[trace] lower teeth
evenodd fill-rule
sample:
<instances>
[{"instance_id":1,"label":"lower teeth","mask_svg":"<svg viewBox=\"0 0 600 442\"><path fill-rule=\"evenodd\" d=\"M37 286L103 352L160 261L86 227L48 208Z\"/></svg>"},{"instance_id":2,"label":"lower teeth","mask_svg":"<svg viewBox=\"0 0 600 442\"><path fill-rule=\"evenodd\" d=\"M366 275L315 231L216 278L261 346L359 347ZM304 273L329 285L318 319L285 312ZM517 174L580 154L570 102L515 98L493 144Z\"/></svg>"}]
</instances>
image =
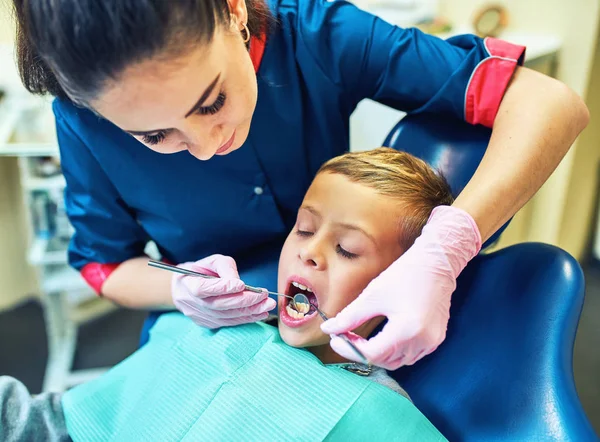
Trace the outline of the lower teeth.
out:
<instances>
[{"instance_id":1,"label":"lower teeth","mask_svg":"<svg viewBox=\"0 0 600 442\"><path fill-rule=\"evenodd\" d=\"M305 314L297 311L293 309L290 305L286 305L286 310L289 316L295 319L300 319L304 318Z\"/></svg>"},{"instance_id":2,"label":"lower teeth","mask_svg":"<svg viewBox=\"0 0 600 442\"><path fill-rule=\"evenodd\" d=\"M295 310L300 313L305 314L310 310L310 305L305 303L294 303L295 305Z\"/></svg>"}]
</instances>

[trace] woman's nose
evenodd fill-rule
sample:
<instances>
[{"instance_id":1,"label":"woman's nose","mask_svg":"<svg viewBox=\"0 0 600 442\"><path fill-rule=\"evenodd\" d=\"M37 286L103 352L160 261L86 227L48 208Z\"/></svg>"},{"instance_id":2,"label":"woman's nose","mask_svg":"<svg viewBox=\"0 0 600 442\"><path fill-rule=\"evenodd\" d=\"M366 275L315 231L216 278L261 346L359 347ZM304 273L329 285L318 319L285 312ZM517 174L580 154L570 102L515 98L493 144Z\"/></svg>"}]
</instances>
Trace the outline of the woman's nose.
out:
<instances>
[{"instance_id":1,"label":"woman's nose","mask_svg":"<svg viewBox=\"0 0 600 442\"><path fill-rule=\"evenodd\" d=\"M188 152L193 156L198 159L203 160L207 160L212 156L208 150L202 148L202 145L199 143L190 141L186 143Z\"/></svg>"},{"instance_id":2,"label":"woman's nose","mask_svg":"<svg viewBox=\"0 0 600 442\"><path fill-rule=\"evenodd\" d=\"M219 124L214 124L210 126L194 124L194 125L190 124L186 130L187 146L189 152L196 157L204 160L210 158L219 149L223 131L223 126Z\"/></svg>"}]
</instances>

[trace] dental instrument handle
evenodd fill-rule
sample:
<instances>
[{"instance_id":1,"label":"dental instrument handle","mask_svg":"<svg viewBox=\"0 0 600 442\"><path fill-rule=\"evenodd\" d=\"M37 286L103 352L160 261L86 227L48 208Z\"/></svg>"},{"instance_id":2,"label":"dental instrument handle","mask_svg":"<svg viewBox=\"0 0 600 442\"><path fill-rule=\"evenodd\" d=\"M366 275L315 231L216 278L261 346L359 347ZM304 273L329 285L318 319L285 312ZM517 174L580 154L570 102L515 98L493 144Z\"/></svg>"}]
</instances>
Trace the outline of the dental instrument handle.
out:
<instances>
[{"instance_id":1,"label":"dental instrument handle","mask_svg":"<svg viewBox=\"0 0 600 442\"><path fill-rule=\"evenodd\" d=\"M340 338L344 340L352 349L355 353L362 361L364 365L371 366L367 359L363 354L350 339L344 334L336 334L335 336ZM316 310L324 321L328 321L328 317L317 307L313 305Z\"/></svg>"},{"instance_id":2,"label":"dental instrument handle","mask_svg":"<svg viewBox=\"0 0 600 442\"><path fill-rule=\"evenodd\" d=\"M369 362L363 354L348 337L344 334L338 334L336 336L344 340L352 349L355 353L360 358L364 365L371 366Z\"/></svg>"},{"instance_id":3,"label":"dental instrument handle","mask_svg":"<svg viewBox=\"0 0 600 442\"><path fill-rule=\"evenodd\" d=\"M218 277L211 275L202 273L186 269L175 266L158 261L153 260L149 260L148 264L149 266L178 273L185 275L192 276L196 276L209 279L213 279ZM282 296L292 298L290 296L268 291L268 290L251 286L245 285L245 290L257 293L267 292L269 294L277 296Z\"/></svg>"}]
</instances>

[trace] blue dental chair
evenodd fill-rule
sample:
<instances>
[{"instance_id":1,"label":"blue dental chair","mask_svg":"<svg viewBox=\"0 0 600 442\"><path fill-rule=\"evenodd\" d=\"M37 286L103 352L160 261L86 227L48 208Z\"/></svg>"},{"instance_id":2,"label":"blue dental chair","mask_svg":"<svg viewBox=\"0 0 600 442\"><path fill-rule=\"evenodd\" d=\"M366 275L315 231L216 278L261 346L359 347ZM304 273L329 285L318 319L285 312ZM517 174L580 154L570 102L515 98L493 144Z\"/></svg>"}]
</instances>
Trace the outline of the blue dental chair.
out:
<instances>
[{"instance_id":1,"label":"blue dental chair","mask_svg":"<svg viewBox=\"0 0 600 442\"><path fill-rule=\"evenodd\" d=\"M523 243L487 255L481 254L470 263L459 277L457 289L452 298L451 316L446 340L436 351L411 367L404 367L391 374L407 390L418 408L450 441L594 441L598 440L582 408L575 388L572 366L573 347L584 296L584 280L582 270L575 259L557 247L536 243ZM384 145L408 152L423 159L443 173L450 185L455 196L465 187L483 157L491 132L488 128L469 125L461 121L440 120L436 116L412 115L401 120L386 139ZM251 262L262 262L259 267L239 266L242 279L249 285L264 285L266 281L276 281L278 252ZM489 246L498 238L506 224L484 246Z\"/></svg>"},{"instance_id":2,"label":"blue dental chair","mask_svg":"<svg viewBox=\"0 0 600 442\"><path fill-rule=\"evenodd\" d=\"M584 297L584 280L582 270L575 259L559 248L539 243L522 243L487 255L481 254L472 261L459 277L457 289L452 298L451 315L446 339L437 351L410 367L401 368L391 375L408 391L416 405L450 441L593 441L598 440L583 410L576 392L572 366L573 346ZM414 115L401 120L383 144L407 152L423 159L443 173L456 196L464 187L480 162L488 143L491 131L483 127L475 127L459 121L441 121L436 116ZM496 240L506 225L485 244Z\"/></svg>"}]
</instances>

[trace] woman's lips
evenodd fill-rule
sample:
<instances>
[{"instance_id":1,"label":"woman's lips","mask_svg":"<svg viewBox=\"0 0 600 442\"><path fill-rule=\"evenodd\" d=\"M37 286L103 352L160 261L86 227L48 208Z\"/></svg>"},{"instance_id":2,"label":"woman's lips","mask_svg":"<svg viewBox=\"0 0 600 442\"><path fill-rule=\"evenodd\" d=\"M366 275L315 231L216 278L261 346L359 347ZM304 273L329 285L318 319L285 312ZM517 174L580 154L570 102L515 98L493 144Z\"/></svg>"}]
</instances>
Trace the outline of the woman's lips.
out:
<instances>
[{"instance_id":1,"label":"woman's lips","mask_svg":"<svg viewBox=\"0 0 600 442\"><path fill-rule=\"evenodd\" d=\"M222 154L229 150L233 144L235 137L236 132L234 130L234 132L229 140L217 150L215 154Z\"/></svg>"}]
</instances>

